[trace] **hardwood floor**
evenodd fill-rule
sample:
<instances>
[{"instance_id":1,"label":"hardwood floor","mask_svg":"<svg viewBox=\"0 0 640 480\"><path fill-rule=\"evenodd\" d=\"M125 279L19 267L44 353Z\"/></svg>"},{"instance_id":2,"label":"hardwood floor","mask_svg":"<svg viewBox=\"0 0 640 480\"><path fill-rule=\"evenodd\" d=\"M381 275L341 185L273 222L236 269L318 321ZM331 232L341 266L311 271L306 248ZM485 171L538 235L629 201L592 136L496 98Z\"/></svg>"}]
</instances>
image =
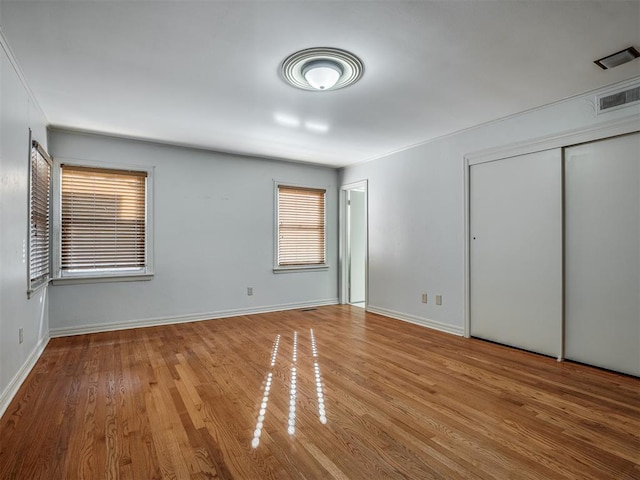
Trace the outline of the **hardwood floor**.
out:
<instances>
[{"instance_id":1,"label":"hardwood floor","mask_svg":"<svg viewBox=\"0 0 640 480\"><path fill-rule=\"evenodd\" d=\"M332 306L310 311L293 311L53 339L0 422L0 478L4 480L67 479L369 479L640 479L640 379L547 358L473 339L461 338L368 313L358 307Z\"/></svg>"}]
</instances>

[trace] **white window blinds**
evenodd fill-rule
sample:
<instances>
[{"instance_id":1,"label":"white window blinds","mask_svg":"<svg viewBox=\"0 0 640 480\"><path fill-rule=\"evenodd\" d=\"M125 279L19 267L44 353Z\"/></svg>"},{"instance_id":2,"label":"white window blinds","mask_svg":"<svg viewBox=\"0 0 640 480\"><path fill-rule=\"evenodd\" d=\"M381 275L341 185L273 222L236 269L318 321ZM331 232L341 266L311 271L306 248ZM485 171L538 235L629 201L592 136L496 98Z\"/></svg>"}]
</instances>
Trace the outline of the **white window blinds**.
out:
<instances>
[{"instance_id":1,"label":"white window blinds","mask_svg":"<svg viewBox=\"0 0 640 480\"><path fill-rule=\"evenodd\" d=\"M123 271L142 271L146 266L146 188L147 172L142 172L85 167L70 165L61 165L61 257L60 264L62 274L83 273L89 274L116 273Z\"/></svg>"},{"instance_id":2,"label":"white window blinds","mask_svg":"<svg viewBox=\"0 0 640 480\"><path fill-rule=\"evenodd\" d=\"M29 283L28 290L32 291L40 285L48 281L50 277L50 232L51 180L52 163L50 158L38 142L33 141L30 156L30 173L29 218L30 223L29 232Z\"/></svg>"},{"instance_id":3,"label":"white window blinds","mask_svg":"<svg viewBox=\"0 0 640 480\"><path fill-rule=\"evenodd\" d=\"M278 266L302 266L325 265L325 190L278 185L278 239L277 248Z\"/></svg>"}]
</instances>

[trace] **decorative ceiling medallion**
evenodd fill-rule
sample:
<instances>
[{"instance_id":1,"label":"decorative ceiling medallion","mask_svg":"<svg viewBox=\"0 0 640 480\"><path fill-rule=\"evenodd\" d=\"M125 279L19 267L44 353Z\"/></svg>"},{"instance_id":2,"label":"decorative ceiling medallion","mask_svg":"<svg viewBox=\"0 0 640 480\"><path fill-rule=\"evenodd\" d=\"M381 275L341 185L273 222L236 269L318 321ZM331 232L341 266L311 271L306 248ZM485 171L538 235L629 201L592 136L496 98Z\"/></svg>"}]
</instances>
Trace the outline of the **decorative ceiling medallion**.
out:
<instances>
[{"instance_id":1,"label":"decorative ceiling medallion","mask_svg":"<svg viewBox=\"0 0 640 480\"><path fill-rule=\"evenodd\" d=\"M304 90L317 91L324 91L335 90L349 86L359 80L364 72L364 65L358 57L347 51L334 48L311 48L296 52L285 59L282 64L280 71L282 76L290 85Z\"/></svg>"}]
</instances>

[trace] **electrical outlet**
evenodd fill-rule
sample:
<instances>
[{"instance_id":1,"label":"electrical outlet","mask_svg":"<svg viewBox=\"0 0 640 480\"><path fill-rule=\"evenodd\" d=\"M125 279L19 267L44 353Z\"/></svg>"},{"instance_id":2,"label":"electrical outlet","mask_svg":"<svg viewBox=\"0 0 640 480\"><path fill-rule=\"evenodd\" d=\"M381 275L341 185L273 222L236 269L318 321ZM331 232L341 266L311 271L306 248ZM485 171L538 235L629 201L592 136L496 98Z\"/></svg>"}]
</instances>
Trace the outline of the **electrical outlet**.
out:
<instances>
[{"instance_id":1,"label":"electrical outlet","mask_svg":"<svg viewBox=\"0 0 640 480\"><path fill-rule=\"evenodd\" d=\"M442 305L442 295L436 295L436 305Z\"/></svg>"},{"instance_id":2,"label":"electrical outlet","mask_svg":"<svg viewBox=\"0 0 640 480\"><path fill-rule=\"evenodd\" d=\"M248 296L252 296L253 294L253 287L247 287L247 294Z\"/></svg>"},{"instance_id":3,"label":"electrical outlet","mask_svg":"<svg viewBox=\"0 0 640 480\"><path fill-rule=\"evenodd\" d=\"M19 331L19 344L22 344L24 340L23 335L23 328L20 328Z\"/></svg>"},{"instance_id":4,"label":"electrical outlet","mask_svg":"<svg viewBox=\"0 0 640 480\"><path fill-rule=\"evenodd\" d=\"M423 293L422 296L422 303L428 303L428 297L427 293Z\"/></svg>"}]
</instances>

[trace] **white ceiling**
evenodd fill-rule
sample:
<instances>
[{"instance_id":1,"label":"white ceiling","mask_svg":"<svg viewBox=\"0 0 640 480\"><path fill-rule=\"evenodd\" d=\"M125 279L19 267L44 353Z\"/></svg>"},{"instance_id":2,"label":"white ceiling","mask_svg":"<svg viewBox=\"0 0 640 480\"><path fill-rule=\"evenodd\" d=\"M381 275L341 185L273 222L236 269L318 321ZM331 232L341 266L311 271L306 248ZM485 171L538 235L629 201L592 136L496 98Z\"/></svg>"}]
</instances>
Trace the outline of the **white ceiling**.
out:
<instances>
[{"instance_id":1,"label":"white ceiling","mask_svg":"<svg viewBox=\"0 0 640 480\"><path fill-rule=\"evenodd\" d=\"M640 1L503 0L495 1L187 1L22 1L1 1L0 25L51 125L154 140L230 152L340 166L368 160L443 135L640 75L640 59L605 72L592 61L632 45L640 49ZM360 82L342 90L321 93L297 90L284 83L277 73L283 58L300 49L319 46L347 49L362 58L366 70Z\"/></svg>"}]
</instances>

